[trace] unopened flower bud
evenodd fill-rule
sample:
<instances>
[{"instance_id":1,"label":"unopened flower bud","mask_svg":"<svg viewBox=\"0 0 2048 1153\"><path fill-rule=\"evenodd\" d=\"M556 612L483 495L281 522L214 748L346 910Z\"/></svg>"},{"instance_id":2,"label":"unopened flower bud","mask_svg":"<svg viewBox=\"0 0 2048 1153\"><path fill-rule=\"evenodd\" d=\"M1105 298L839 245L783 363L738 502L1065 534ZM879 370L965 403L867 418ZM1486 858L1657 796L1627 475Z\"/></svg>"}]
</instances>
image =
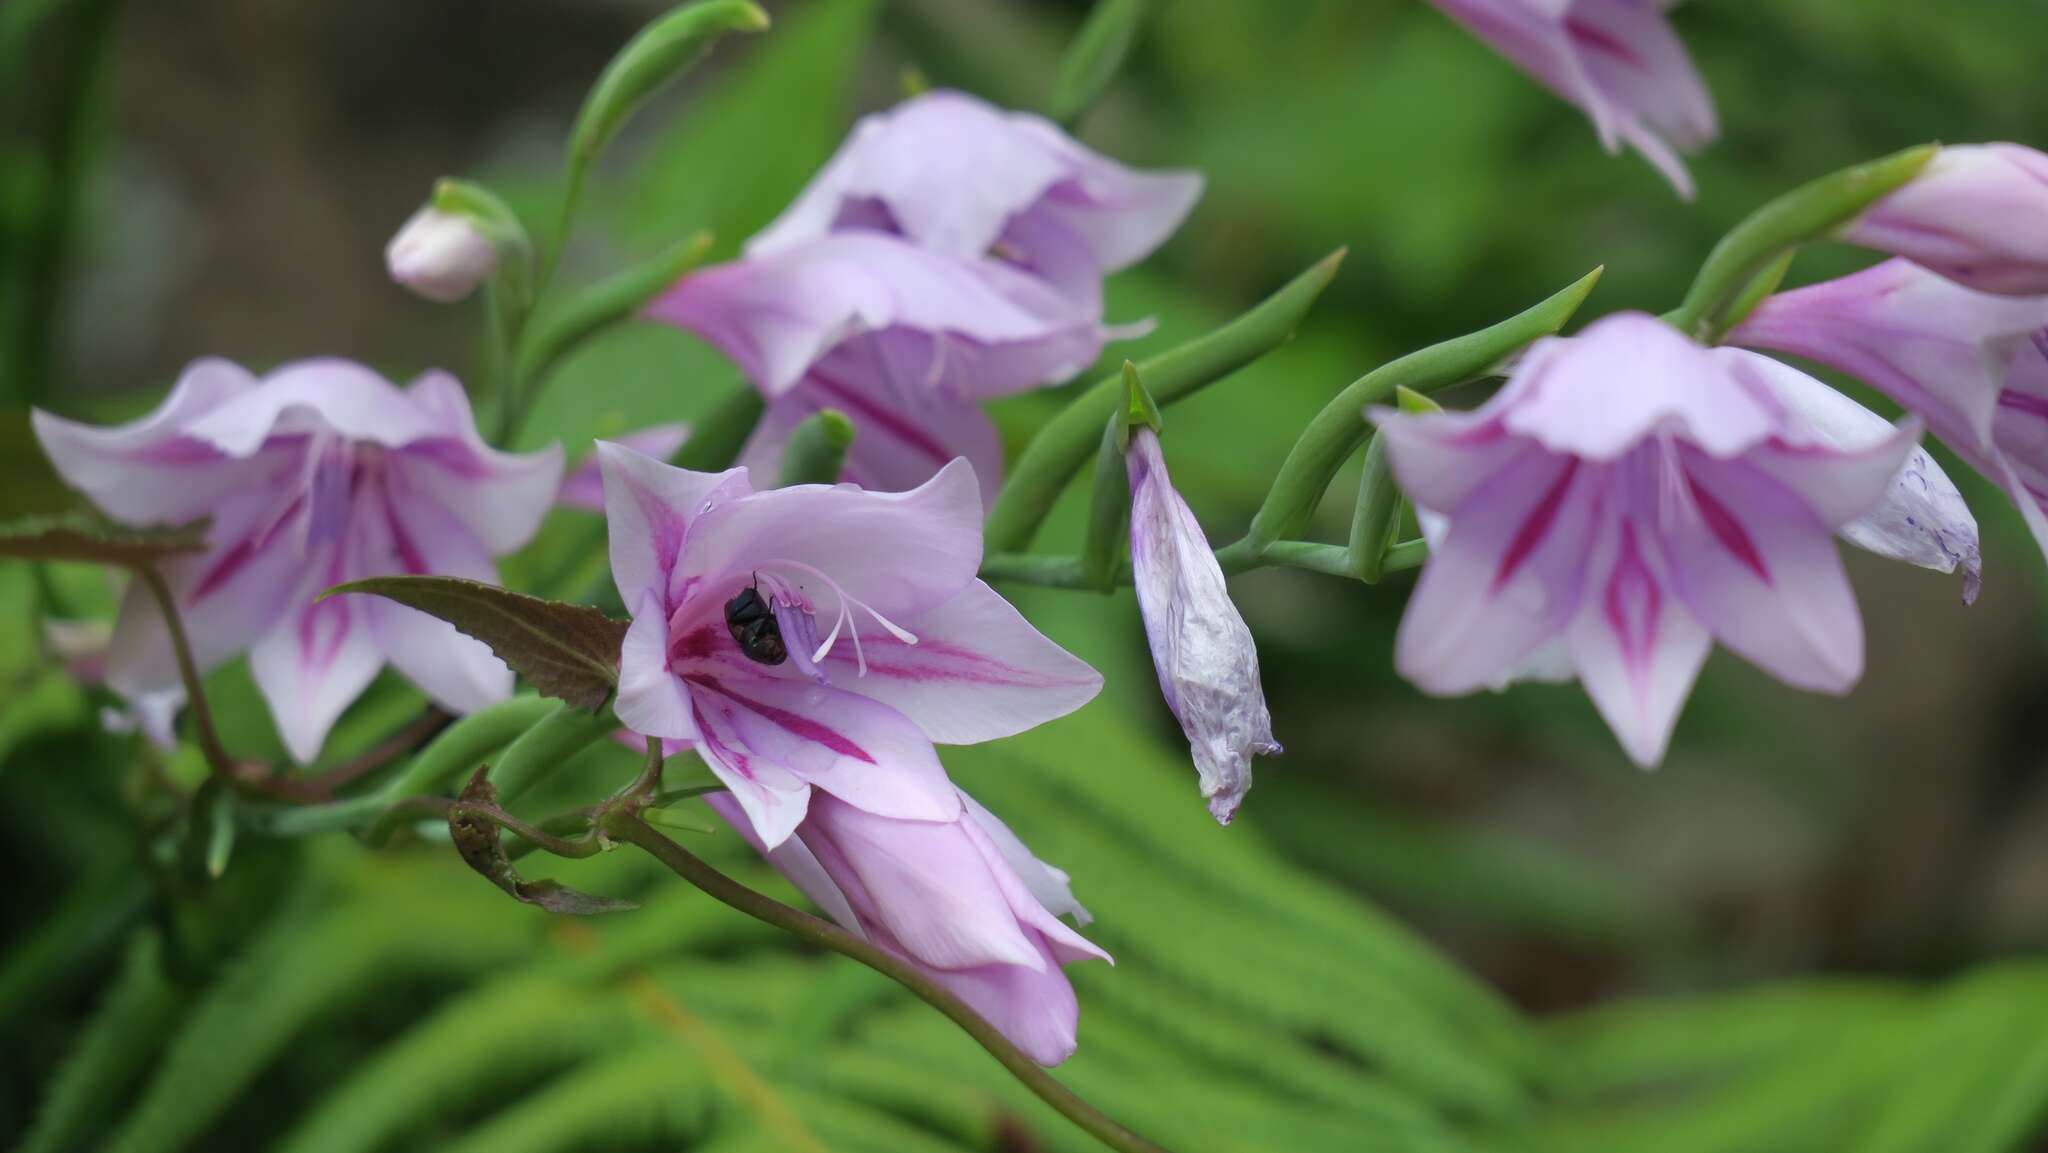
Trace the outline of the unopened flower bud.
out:
<instances>
[{"instance_id":1,"label":"unopened flower bud","mask_svg":"<svg viewBox=\"0 0 2048 1153\"><path fill-rule=\"evenodd\" d=\"M392 279L423 297L443 304L463 300L496 272L499 257L495 247L473 219L428 204L413 215L390 241L386 252L387 266Z\"/></svg>"},{"instance_id":2,"label":"unopened flower bud","mask_svg":"<svg viewBox=\"0 0 2048 1153\"><path fill-rule=\"evenodd\" d=\"M2010 296L2048 296L2048 155L2023 146L1997 143L1943 148L1915 180L1883 199L1842 233L1850 243L1900 256L1975 291Z\"/></svg>"},{"instance_id":3,"label":"unopened flower bud","mask_svg":"<svg viewBox=\"0 0 2048 1153\"><path fill-rule=\"evenodd\" d=\"M1210 812L1219 823L1229 823L1252 782L1251 757L1282 752L1273 736L1252 634L1230 598L1220 566L1191 510L1170 483L1158 437L1149 426L1132 430L1127 460L1132 502L1130 537L1133 580L1162 693L1188 739Z\"/></svg>"}]
</instances>

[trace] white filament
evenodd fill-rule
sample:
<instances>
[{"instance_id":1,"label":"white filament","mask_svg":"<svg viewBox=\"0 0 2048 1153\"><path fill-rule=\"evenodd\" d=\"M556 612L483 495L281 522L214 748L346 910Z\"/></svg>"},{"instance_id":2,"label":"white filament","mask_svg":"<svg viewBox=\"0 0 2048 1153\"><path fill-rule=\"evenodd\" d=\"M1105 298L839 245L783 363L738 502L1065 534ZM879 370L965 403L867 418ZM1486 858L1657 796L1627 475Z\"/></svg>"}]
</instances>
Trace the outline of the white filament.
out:
<instances>
[{"instance_id":1,"label":"white filament","mask_svg":"<svg viewBox=\"0 0 2048 1153\"><path fill-rule=\"evenodd\" d=\"M868 669L853 609L863 610L879 625L904 644L916 645L917 637L895 624L870 605L853 597L826 573L806 563L787 559L777 559L765 563L793 569L817 578L837 597L838 611L831 629L810 657L813 666L823 661L832 649L844 627L855 649L858 675L865 676ZM812 603L803 593L801 585L770 573L771 597L781 597L785 604L799 605L810 612Z\"/></svg>"}]
</instances>

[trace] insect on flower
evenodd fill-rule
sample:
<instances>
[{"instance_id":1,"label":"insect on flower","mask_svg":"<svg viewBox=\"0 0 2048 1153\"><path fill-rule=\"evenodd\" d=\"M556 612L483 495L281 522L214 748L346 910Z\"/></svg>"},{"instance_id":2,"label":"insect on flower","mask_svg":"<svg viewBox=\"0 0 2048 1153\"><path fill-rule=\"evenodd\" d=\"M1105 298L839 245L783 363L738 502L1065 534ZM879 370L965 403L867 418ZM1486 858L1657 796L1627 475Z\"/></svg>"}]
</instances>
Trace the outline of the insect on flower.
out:
<instances>
[{"instance_id":1,"label":"insect on flower","mask_svg":"<svg viewBox=\"0 0 2048 1153\"><path fill-rule=\"evenodd\" d=\"M757 585L751 585L725 603L724 612L727 627L734 641L749 659L759 664L770 666L780 665L787 660L788 651L777 620L770 604L760 593Z\"/></svg>"}]
</instances>

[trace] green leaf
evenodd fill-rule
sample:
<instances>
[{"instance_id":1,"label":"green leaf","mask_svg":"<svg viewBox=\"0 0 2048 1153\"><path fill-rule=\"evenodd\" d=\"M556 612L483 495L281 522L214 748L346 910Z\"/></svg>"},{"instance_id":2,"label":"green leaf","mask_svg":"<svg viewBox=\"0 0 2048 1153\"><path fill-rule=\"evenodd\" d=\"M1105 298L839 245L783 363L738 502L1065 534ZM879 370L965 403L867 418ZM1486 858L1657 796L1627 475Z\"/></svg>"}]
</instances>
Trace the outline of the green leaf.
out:
<instances>
[{"instance_id":1,"label":"green leaf","mask_svg":"<svg viewBox=\"0 0 2048 1153\"><path fill-rule=\"evenodd\" d=\"M444 620L466 635L483 642L540 693L592 712L602 709L616 686L619 651L629 624L586 606L542 599L476 581L439 576L391 576L350 582L328 590L323 596L358 593L378 595Z\"/></svg>"},{"instance_id":2,"label":"green leaf","mask_svg":"<svg viewBox=\"0 0 2048 1153\"><path fill-rule=\"evenodd\" d=\"M108 564L131 568L149 564L168 556L202 551L205 547L206 520L175 527L134 528L115 525L81 513L67 516L27 518L0 527L0 558Z\"/></svg>"},{"instance_id":3,"label":"green leaf","mask_svg":"<svg viewBox=\"0 0 2048 1153\"><path fill-rule=\"evenodd\" d=\"M572 169L579 170L588 165L645 102L703 58L721 37L732 32L761 32L770 26L769 16L757 5L739 0L708 0L702 3L680 7L650 23L614 57L586 99L573 132L570 147Z\"/></svg>"},{"instance_id":4,"label":"green leaf","mask_svg":"<svg viewBox=\"0 0 2048 1153\"><path fill-rule=\"evenodd\" d=\"M1048 110L1053 119L1069 124L1094 104L1121 68L1146 14L1143 0L1099 0L1062 59Z\"/></svg>"}]
</instances>

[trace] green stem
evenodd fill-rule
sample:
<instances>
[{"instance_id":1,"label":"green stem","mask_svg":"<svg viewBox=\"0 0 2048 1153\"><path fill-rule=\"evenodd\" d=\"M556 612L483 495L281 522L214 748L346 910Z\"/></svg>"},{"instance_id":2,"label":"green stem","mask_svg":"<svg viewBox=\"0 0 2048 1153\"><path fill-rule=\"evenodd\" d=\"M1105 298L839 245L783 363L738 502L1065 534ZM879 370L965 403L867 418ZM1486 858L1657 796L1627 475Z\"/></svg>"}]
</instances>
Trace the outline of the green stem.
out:
<instances>
[{"instance_id":1,"label":"green stem","mask_svg":"<svg viewBox=\"0 0 2048 1153\"><path fill-rule=\"evenodd\" d=\"M1714 343L1728 329L1730 308L1771 266L1804 244L1832 236L1877 201L1914 179L1939 150L1933 145L1920 145L1874 161L1834 172L1784 194L1757 210L1726 234L1707 257L1680 307L1664 318L1701 342Z\"/></svg>"},{"instance_id":2,"label":"green stem","mask_svg":"<svg viewBox=\"0 0 2048 1153\"><path fill-rule=\"evenodd\" d=\"M514 697L456 721L419 752L398 776L379 793L386 804L408 796L422 795L439 791L552 714L559 703L529 693Z\"/></svg>"},{"instance_id":3,"label":"green stem","mask_svg":"<svg viewBox=\"0 0 2048 1153\"><path fill-rule=\"evenodd\" d=\"M1216 558L1224 573L1233 575L1267 567L1287 567L1339 576L1353 576L1346 546L1291 540L1273 542L1260 551L1248 541L1241 540L1216 551ZM1084 556L1005 553L986 557L979 574L986 580L1083 591L1104 591ZM1403 545L1390 549L1382 571L1398 571L1419 564L1419 557L1411 563L1399 555ZM1114 575L1115 585L1130 586L1133 574L1127 561L1118 566Z\"/></svg>"},{"instance_id":4,"label":"green stem","mask_svg":"<svg viewBox=\"0 0 2048 1153\"><path fill-rule=\"evenodd\" d=\"M1026 548L1066 484L1096 452L1104 425L1124 400L1126 390L1121 370L1092 386L1043 427L1022 454L989 513L984 535L987 549L997 552L1016 552ZM1136 365L1154 399L1162 405L1180 399L1242 368L1290 339L1304 315L1334 276L1345 253L1341 249L1317 263L1260 304L1223 327Z\"/></svg>"},{"instance_id":5,"label":"green stem","mask_svg":"<svg viewBox=\"0 0 2048 1153\"><path fill-rule=\"evenodd\" d=\"M608 707L594 713L558 701L554 710L518 737L491 768L490 778L500 798L509 804L563 765L578 752L618 730L619 724Z\"/></svg>"},{"instance_id":6,"label":"green stem","mask_svg":"<svg viewBox=\"0 0 2048 1153\"><path fill-rule=\"evenodd\" d=\"M226 787L245 788L249 783L222 743L212 717L202 678L195 661L180 611L164 579L153 565L144 564L134 568L135 577L143 583L157 605L164 621L180 677L188 697L187 706L192 716L199 748L212 774Z\"/></svg>"},{"instance_id":7,"label":"green stem","mask_svg":"<svg viewBox=\"0 0 2048 1153\"><path fill-rule=\"evenodd\" d=\"M1387 403L1401 386L1425 393L1481 376L1533 341L1558 331L1580 307L1604 270L1598 268L1527 311L1490 327L1404 356L1379 368L1345 388L1314 417L1289 452L1245 539L1256 554L1268 544L1304 533L1317 506L1345 459L1366 440L1371 430L1363 415L1368 406Z\"/></svg>"},{"instance_id":8,"label":"green stem","mask_svg":"<svg viewBox=\"0 0 2048 1153\"><path fill-rule=\"evenodd\" d=\"M1366 584L1376 584L1383 574L1387 549L1393 544L1393 534L1398 531L1402 498L1391 472L1383 438L1374 435L1368 442L1349 542L1350 574Z\"/></svg>"},{"instance_id":9,"label":"green stem","mask_svg":"<svg viewBox=\"0 0 2048 1153\"><path fill-rule=\"evenodd\" d=\"M558 712L559 702L525 693L454 722L414 757L401 773L375 792L320 804L245 810L253 827L273 837L293 837L365 827L397 819L389 814L435 816L440 814L410 803L425 798L445 804L445 798L431 797Z\"/></svg>"},{"instance_id":10,"label":"green stem","mask_svg":"<svg viewBox=\"0 0 2048 1153\"><path fill-rule=\"evenodd\" d=\"M642 848L682 878L729 907L786 932L810 944L839 952L898 982L961 1027L1023 1085L1073 1123L1119 1153L1165 1153L1164 1149L1116 1122L1073 1093L1008 1041L996 1027L908 962L831 923L784 904L737 883L624 808L612 808L603 816L603 830L614 839Z\"/></svg>"}]
</instances>

